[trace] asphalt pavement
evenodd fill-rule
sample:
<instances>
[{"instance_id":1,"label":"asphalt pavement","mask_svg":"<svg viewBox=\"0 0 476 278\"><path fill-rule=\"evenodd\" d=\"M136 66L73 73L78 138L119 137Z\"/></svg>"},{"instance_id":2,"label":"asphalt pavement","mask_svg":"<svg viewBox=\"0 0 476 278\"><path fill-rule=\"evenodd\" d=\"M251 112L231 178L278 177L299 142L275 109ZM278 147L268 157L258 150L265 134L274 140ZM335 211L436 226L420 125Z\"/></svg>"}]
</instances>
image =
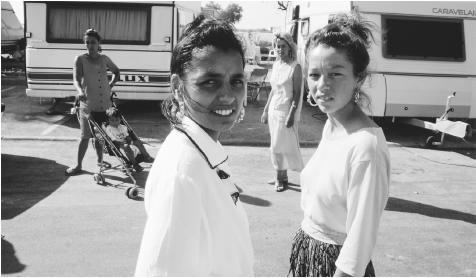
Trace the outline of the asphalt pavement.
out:
<instances>
[{"instance_id":1,"label":"asphalt pavement","mask_svg":"<svg viewBox=\"0 0 476 278\"><path fill-rule=\"evenodd\" d=\"M74 162L77 146L78 126L74 116L66 114L72 104L64 102L58 106L59 115L44 115L52 100L27 98L24 94L24 84L3 84L1 101L7 105L2 117L1 167L2 219L2 276L129 276L133 274L145 220L143 199L132 200L125 197L125 190L132 182L119 171L106 172L106 186L100 186L93 181L92 174L96 171L94 150L90 146L84 161L85 174L72 177L63 176L64 170ZM476 191L476 151L473 141L463 141L457 138L449 138L446 146L438 149L423 148L425 139L430 133L418 128L396 125L384 125L390 150L392 166L390 198L383 215L373 261L378 276L476 276L476 238L475 234L476 206L474 199ZM262 102L248 104L246 120L221 138L229 155L232 169L242 190L241 199L248 214L256 258L255 269L256 276L286 276L288 272L288 257L292 238L301 221L299 175L291 171L290 176L291 188L279 194L267 182L275 176L269 160L267 127L256 122L262 110ZM161 115L157 102L120 102L120 108L137 133L150 144L145 146L154 157L169 130L168 124ZM325 116L306 106L300 127L304 162L308 161L318 143ZM150 164L143 164L146 171L136 174L137 184L143 187L148 175ZM113 157L107 157L107 161L117 164Z\"/></svg>"}]
</instances>

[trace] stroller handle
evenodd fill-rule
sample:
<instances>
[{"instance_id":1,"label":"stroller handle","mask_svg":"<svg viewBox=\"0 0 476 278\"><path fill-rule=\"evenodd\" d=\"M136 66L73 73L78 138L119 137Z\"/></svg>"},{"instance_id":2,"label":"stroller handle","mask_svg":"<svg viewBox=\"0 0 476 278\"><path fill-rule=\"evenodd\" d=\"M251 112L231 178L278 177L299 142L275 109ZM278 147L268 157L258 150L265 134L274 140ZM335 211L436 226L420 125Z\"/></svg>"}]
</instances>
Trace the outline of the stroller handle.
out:
<instances>
[{"instance_id":1,"label":"stroller handle","mask_svg":"<svg viewBox=\"0 0 476 278\"><path fill-rule=\"evenodd\" d=\"M113 102L118 99L117 94L114 92L112 92L110 98L111 102L115 103ZM80 105L80 100L78 96L76 94L74 104L73 106L75 107L79 107Z\"/></svg>"}]
</instances>

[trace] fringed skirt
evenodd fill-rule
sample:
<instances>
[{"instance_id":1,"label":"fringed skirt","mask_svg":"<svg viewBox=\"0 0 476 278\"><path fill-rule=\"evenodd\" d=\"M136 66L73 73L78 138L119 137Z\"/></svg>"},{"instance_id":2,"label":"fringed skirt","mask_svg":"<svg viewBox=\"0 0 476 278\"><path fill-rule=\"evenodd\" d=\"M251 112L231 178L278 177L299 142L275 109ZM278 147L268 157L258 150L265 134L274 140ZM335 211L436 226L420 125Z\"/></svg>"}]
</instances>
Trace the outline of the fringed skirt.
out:
<instances>
[{"instance_id":1,"label":"fringed skirt","mask_svg":"<svg viewBox=\"0 0 476 278\"><path fill-rule=\"evenodd\" d=\"M336 266L335 263L342 247L341 245L335 245L322 242L315 239L306 234L302 229L299 229L295 236L293 241L290 259L290 269L288 275L291 274L295 277L328 277L333 276L336 270ZM371 261L370 260L365 272L364 277L375 277L375 272Z\"/></svg>"}]
</instances>

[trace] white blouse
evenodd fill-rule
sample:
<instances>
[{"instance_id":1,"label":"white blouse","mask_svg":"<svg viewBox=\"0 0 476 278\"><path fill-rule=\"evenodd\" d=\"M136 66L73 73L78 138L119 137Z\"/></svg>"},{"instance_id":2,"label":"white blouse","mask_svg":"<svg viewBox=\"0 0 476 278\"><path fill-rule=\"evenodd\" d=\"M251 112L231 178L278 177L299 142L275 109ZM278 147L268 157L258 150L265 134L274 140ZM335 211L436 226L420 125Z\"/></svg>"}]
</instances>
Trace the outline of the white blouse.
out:
<instances>
[{"instance_id":1,"label":"white blouse","mask_svg":"<svg viewBox=\"0 0 476 278\"><path fill-rule=\"evenodd\" d=\"M316 151L301 173L300 179L302 188L301 205L304 212L304 218L300 227L312 237L325 243L343 245L336 263L337 268L352 276L363 276L366 267L370 260L376 241L379 222L388 198L390 171L390 159L385 137L381 128L364 128L354 133L337 138L329 138L329 120L324 127L322 138Z\"/></svg>"},{"instance_id":2,"label":"white blouse","mask_svg":"<svg viewBox=\"0 0 476 278\"><path fill-rule=\"evenodd\" d=\"M147 219L135 273L136 276L254 276L253 265L254 260L247 216L237 195L238 190L234 182L227 162L228 158L219 142L215 142L202 128L186 116L183 120L182 131L175 129L168 135L156 157L148 178L145 189L145 204Z\"/></svg>"}]
</instances>

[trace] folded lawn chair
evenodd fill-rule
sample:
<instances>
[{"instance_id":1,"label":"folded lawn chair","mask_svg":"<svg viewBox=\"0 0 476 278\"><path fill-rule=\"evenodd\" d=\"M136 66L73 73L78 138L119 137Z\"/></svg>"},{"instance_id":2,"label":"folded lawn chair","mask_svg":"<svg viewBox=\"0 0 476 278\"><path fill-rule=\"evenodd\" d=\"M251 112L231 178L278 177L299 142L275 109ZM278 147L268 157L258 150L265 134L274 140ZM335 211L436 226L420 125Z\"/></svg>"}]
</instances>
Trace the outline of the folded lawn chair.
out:
<instances>
[{"instance_id":1,"label":"folded lawn chair","mask_svg":"<svg viewBox=\"0 0 476 278\"><path fill-rule=\"evenodd\" d=\"M266 78L268 74L268 69L264 68L257 68L252 71L252 72L248 81L247 86L247 99L249 103L253 103L253 102L257 101L258 97L261 92L261 89L264 89L265 93L267 91L266 82Z\"/></svg>"}]
</instances>

